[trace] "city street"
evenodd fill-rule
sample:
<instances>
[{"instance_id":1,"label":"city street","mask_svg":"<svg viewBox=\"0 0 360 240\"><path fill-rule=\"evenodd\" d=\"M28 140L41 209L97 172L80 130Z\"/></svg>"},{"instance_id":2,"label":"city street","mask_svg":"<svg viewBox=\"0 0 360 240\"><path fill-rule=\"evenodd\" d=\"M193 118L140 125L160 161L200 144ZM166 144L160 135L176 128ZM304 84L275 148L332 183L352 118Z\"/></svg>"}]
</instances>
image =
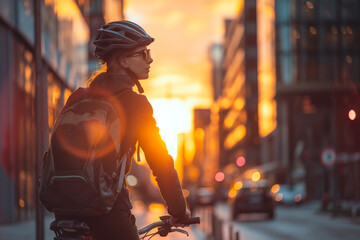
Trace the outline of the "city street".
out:
<instances>
[{"instance_id":1,"label":"city street","mask_svg":"<svg viewBox=\"0 0 360 240\"><path fill-rule=\"evenodd\" d=\"M0 225L0 240L35 240L36 236L35 231L36 231L35 224L35 220L31 221L27 221L14 224L4 225ZM154 204L148 209L142 205L137 205L133 212L136 217L137 221L137 226L140 228L144 227L149 224L154 222L159 221L159 216L165 215L166 212L163 206L159 204ZM189 237L186 237L186 235L179 233L170 233L166 239L173 240L178 240L186 238L188 240L201 240L205 239L201 231L197 230L195 227L183 229L189 232ZM45 240L52 240L55 235L49 228L50 224L55 218L49 214L45 219ZM151 238L154 240L165 239L158 236Z\"/></svg>"},{"instance_id":2,"label":"city street","mask_svg":"<svg viewBox=\"0 0 360 240\"><path fill-rule=\"evenodd\" d=\"M230 207L226 204L220 204L216 206L215 211L217 215L223 222L223 239L228 239L231 226L234 240L235 233L239 232L239 239L244 240L301 240L305 239L310 240L317 240L322 239L333 240L337 239L348 240L352 240L359 239L360 233L360 219L356 219L341 217L333 218L330 213L323 213L318 211L320 208L320 201L314 203L306 204L299 206L278 206L274 220L267 220L266 215L260 214L248 214L239 216L234 223L230 219Z\"/></svg>"}]
</instances>

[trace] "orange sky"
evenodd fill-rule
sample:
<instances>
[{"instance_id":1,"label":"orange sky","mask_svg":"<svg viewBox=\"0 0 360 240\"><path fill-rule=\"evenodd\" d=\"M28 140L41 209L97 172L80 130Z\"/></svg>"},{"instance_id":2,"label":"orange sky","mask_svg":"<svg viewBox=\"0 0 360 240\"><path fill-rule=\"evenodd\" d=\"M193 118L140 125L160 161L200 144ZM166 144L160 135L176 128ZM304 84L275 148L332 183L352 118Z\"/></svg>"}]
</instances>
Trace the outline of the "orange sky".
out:
<instances>
[{"instance_id":1,"label":"orange sky","mask_svg":"<svg viewBox=\"0 0 360 240\"><path fill-rule=\"evenodd\" d=\"M192 111L194 107L209 107L211 103L212 90L210 85L211 66L209 62L209 48L212 43L222 43L224 28L224 18L235 16L240 0L184 0L180 1L170 0L125 0L125 18L141 25L150 35L156 39L149 47L152 51L154 61L151 66L150 79L141 81L146 93L154 108L154 116L160 128L160 133L165 141L171 154L175 157L177 145L177 133L188 132L192 130Z\"/></svg>"},{"instance_id":2,"label":"orange sky","mask_svg":"<svg viewBox=\"0 0 360 240\"><path fill-rule=\"evenodd\" d=\"M125 15L127 19L134 21L143 26L148 33L156 39L154 43L150 45L153 55L154 61L151 67L150 78L146 83L143 80L146 95L150 98L193 98L197 105L209 106L210 103L211 91L209 84L210 80L210 66L208 62L208 50L211 43L222 41L223 28L224 24L223 21L224 17L231 17L235 14L239 0L184 0L180 1L158 0L125 0Z\"/></svg>"}]
</instances>

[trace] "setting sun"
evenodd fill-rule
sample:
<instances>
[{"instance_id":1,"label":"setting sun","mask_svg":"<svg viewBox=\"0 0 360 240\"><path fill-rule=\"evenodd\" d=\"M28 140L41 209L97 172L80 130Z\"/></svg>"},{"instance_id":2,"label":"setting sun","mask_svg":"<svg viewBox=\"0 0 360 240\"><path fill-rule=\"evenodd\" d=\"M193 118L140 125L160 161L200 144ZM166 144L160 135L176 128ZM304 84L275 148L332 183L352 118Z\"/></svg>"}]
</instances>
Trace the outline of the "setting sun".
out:
<instances>
[{"instance_id":1,"label":"setting sun","mask_svg":"<svg viewBox=\"0 0 360 240\"><path fill-rule=\"evenodd\" d=\"M154 99L150 101L153 107L154 113L154 117L157 121L157 125L160 129L160 134L162 138L165 142L167 146L169 153L175 160L177 156L177 135L183 132L189 132L191 129L192 118L191 113L191 106L185 102L180 100L172 99L174 100L164 99Z\"/></svg>"}]
</instances>

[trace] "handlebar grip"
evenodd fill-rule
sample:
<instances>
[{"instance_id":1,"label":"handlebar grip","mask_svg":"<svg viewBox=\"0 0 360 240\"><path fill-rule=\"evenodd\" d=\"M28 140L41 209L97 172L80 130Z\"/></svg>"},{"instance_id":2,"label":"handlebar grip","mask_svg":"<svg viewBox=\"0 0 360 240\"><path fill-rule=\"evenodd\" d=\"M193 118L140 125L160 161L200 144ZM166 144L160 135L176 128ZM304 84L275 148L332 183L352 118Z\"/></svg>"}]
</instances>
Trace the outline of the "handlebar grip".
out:
<instances>
[{"instance_id":1,"label":"handlebar grip","mask_svg":"<svg viewBox=\"0 0 360 240\"><path fill-rule=\"evenodd\" d=\"M194 217L190 218L187 218L178 220L177 223L188 225L195 224L200 224L200 217Z\"/></svg>"}]
</instances>

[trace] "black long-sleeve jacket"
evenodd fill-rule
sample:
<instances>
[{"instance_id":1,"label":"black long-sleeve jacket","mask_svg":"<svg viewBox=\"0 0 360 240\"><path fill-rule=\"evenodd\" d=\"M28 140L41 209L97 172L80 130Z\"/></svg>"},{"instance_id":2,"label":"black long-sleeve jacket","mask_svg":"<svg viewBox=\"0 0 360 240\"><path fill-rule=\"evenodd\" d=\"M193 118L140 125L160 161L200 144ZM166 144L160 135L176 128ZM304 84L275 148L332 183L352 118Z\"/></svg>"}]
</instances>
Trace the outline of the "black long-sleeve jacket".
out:
<instances>
[{"instance_id":1,"label":"black long-sleeve jacket","mask_svg":"<svg viewBox=\"0 0 360 240\"><path fill-rule=\"evenodd\" d=\"M122 129L124 129L121 148L122 154L126 153L131 147L134 151L137 140L145 153L146 159L159 186L161 194L168 208L168 211L172 216L181 218L185 216L186 204L178 177L177 173L174 167L174 162L172 158L168 153L166 146L159 133L159 129L153 116L152 106L144 95L138 94L132 90L133 83L129 77L117 74L103 73L95 78L90 85L88 91L95 94L98 92L106 92L117 97L117 103L121 106L123 115L121 119ZM125 187L118 198L114 208L117 209L130 209L131 205L127 188ZM86 90L80 88L70 97L64 109L83 98ZM128 172L130 168L130 162L127 167Z\"/></svg>"}]
</instances>

